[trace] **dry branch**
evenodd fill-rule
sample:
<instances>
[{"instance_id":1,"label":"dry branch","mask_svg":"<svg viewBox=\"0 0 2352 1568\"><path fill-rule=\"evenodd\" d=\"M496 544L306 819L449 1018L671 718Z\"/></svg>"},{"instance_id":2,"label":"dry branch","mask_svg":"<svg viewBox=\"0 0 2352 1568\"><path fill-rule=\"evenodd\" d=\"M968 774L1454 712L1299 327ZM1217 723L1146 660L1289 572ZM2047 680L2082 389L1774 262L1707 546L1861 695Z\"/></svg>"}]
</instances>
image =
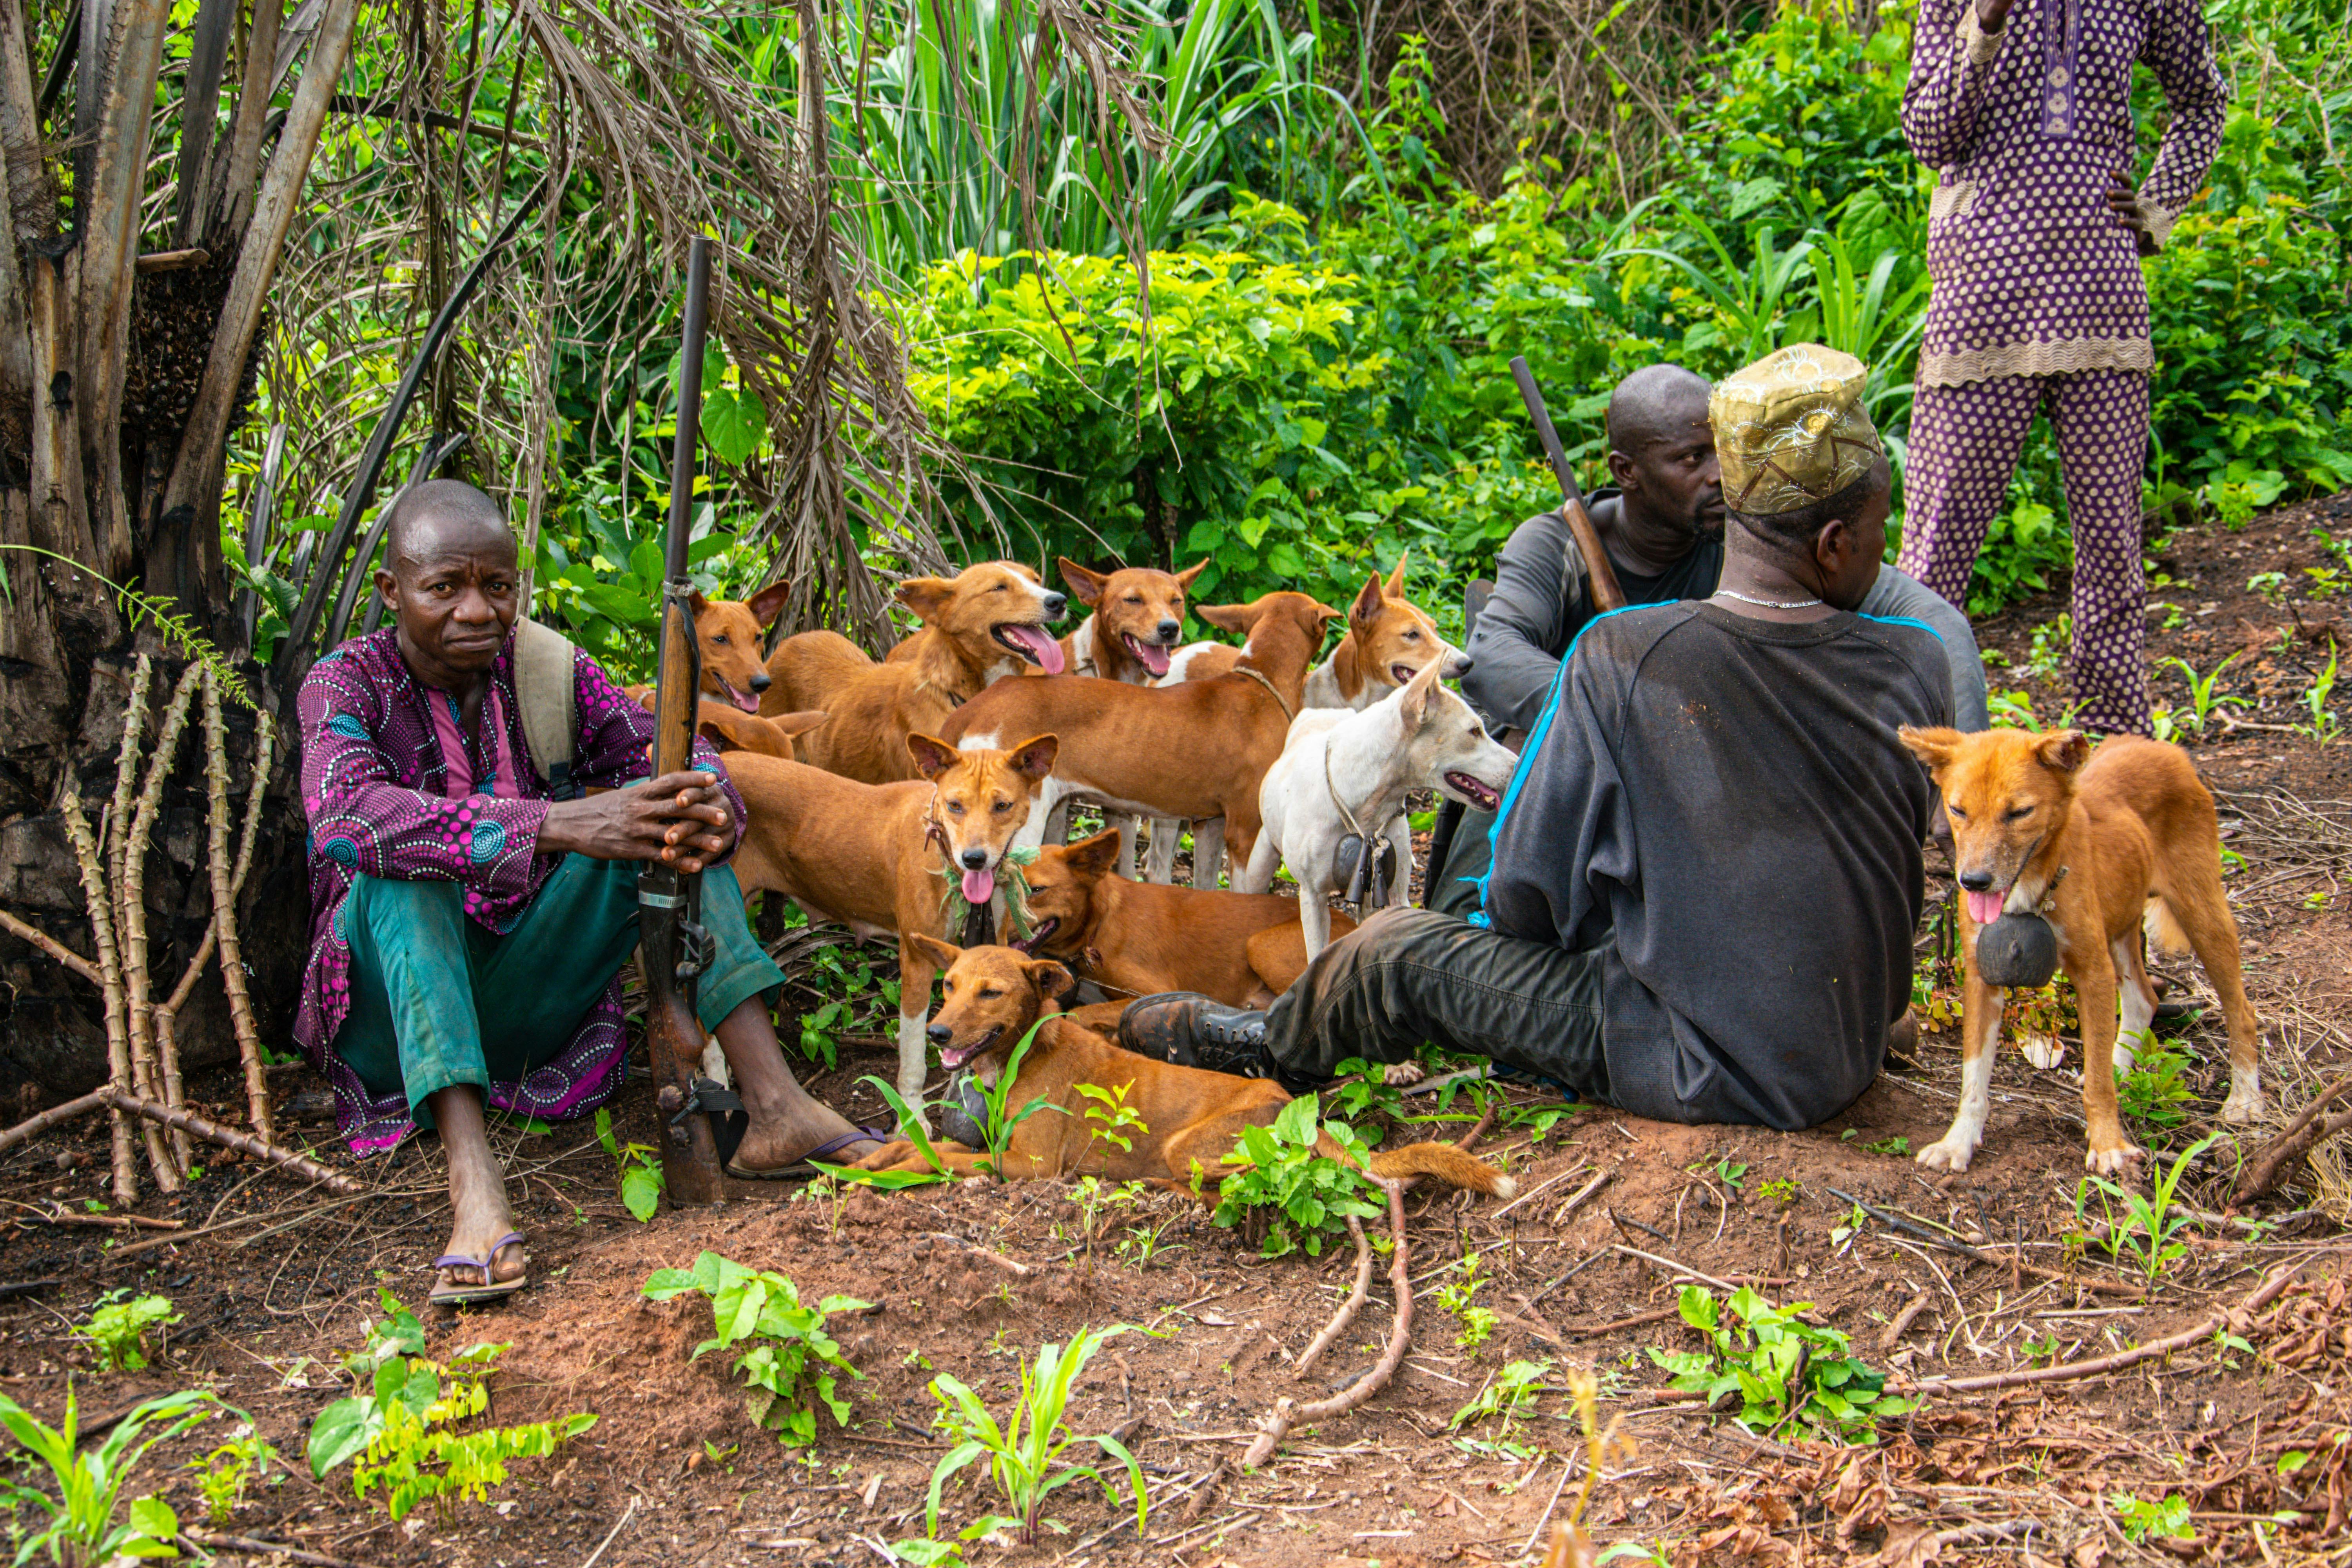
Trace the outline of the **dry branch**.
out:
<instances>
[{"instance_id":1,"label":"dry branch","mask_svg":"<svg viewBox=\"0 0 2352 1568\"><path fill-rule=\"evenodd\" d=\"M109 1105L149 1121L281 1166L342 1195L364 1195L372 1189L307 1157L221 1125L185 1110L168 1107L136 1095L109 1089L98 1091Z\"/></svg>"},{"instance_id":2,"label":"dry branch","mask_svg":"<svg viewBox=\"0 0 2352 1568\"><path fill-rule=\"evenodd\" d=\"M0 1132L0 1151L38 1136L51 1128L89 1111L108 1106L107 1089L101 1089L43 1111L16 1125Z\"/></svg>"},{"instance_id":3,"label":"dry branch","mask_svg":"<svg viewBox=\"0 0 2352 1568\"><path fill-rule=\"evenodd\" d=\"M1392 1246L1391 1278L1397 1305L1391 1335L1381 1356L1370 1370L1333 1397L1302 1405L1286 1396L1278 1398L1273 1410L1261 1419L1259 1431L1242 1461L1244 1469L1253 1469L1271 1460L1283 1438L1300 1422L1319 1422L1360 1407L1390 1384L1410 1346L1412 1300L1401 1180L1380 1179L1388 1196Z\"/></svg>"},{"instance_id":4,"label":"dry branch","mask_svg":"<svg viewBox=\"0 0 2352 1568\"><path fill-rule=\"evenodd\" d=\"M61 809L62 820L76 858L91 921L103 999L109 1047L110 1088L126 1090L131 1083L127 1019L119 958L110 910L111 898L79 795L68 789ZM111 1113L111 1145L113 1188L117 1204L129 1205L137 1201L138 1188L131 1121L118 1107Z\"/></svg>"},{"instance_id":5,"label":"dry branch","mask_svg":"<svg viewBox=\"0 0 2352 1568\"><path fill-rule=\"evenodd\" d=\"M2242 1205L2268 1192L2291 1167L2320 1142L2352 1124L2352 1114L2342 1113L2321 1120L2319 1113L2352 1088L2352 1076L2337 1079L2305 1104L2282 1131L2261 1150L2248 1166L2231 1197L2232 1206Z\"/></svg>"},{"instance_id":6,"label":"dry branch","mask_svg":"<svg viewBox=\"0 0 2352 1568\"><path fill-rule=\"evenodd\" d=\"M179 1101L176 1041L157 1041L152 1007L145 889L147 850L166 780L173 767L205 667L192 663L183 674L167 705L125 838L117 897L116 921L128 1018L133 1089L138 1094L173 1106ZM146 1129L146 1145L159 1188L167 1194L177 1190L190 1150L184 1136L165 1140L152 1125ZM121 764L134 766L137 758L126 741Z\"/></svg>"},{"instance_id":7,"label":"dry branch","mask_svg":"<svg viewBox=\"0 0 2352 1568\"><path fill-rule=\"evenodd\" d=\"M1303 1379L1321 1355L1351 1325L1367 1299L1372 1269L1372 1252L1360 1219L1351 1215L1346 1220L1357 1249L1356 1270L1351 1291L1329 1321L1299 1356L1294 1374Z\"/></svg>"},{"instance_id":8,"label":"dry branch","mask_svg":"<svg viewBox=\"0 0 2352 1568\"><path fill-rule=\"evenodd\" d=\"M0 910L0 928L27 942L71 972L94 985L100 984L99 972L90 961L73 952L50 936L5 910Z\"/></svg>"},{"instance_id":9,"label":"dry branch","mask_svg":"<svg viewBox=\"0 0 2352 1568\"><path fill-rule=\"evenodd\" d=\"M2013 1269L2040 1278L2104 1294L2117 1295L2135 1300L2146 1300L2146 1290L2126 1282L2088 1278L2024 1261L2018 1258L2003 1258L1942 1235L1834 1187L1827 1188L1832 1194L1854 1205L1885 1225L1951 1253L1997 1268Z\"/></svg>"},{"instance_id":10,"label":"dry branch","mask_svg":"<svg viewBox=\"0 0 2352 1568\"><path fill-rule=\"evenodd\" d=\"M209 868L214 908L211 931L217 939L223 980L245 1072L249 1120L257 1136L266 1143L274 1139L264 1060L247 993L236 919L237 870L228 863L228 825L227 778L223 724L216 681L207 667L204 692L207 752ZM249 855L254 816L272 758L273 728L264 720L258 748L253 804L248 809L244 852Z\"/></svg>"}]
</instances>

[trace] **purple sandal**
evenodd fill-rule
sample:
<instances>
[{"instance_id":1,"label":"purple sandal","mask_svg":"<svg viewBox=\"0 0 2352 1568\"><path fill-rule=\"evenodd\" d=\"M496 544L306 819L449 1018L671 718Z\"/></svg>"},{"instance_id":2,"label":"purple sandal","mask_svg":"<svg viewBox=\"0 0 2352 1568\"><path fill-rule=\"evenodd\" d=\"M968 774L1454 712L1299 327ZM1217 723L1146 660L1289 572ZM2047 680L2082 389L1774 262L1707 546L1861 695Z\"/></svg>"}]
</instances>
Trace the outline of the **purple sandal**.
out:
<instances>
[{"instance_id":1,"label":"purple sandal","mask_svg":"<svg viewBox=\"0 0 2352 1568\"><path fill-rule=\"evenodd\" d=\"M858 1142L890 1142L896 1134L862 1127L831 1139L810 1150L793 1163L770 1170L756 1170L742 1166L730 1160L725 1167L726 1175L740 1179L755 1181L803 1180L812 1179L823 1173L813 1162Z\"/></svg>"},{"instance_id":2,"label":"purple sandal","mask_svg":"<svg viewBox=\"0 0 2352 1568\"><path fill-rule=\"evenodd\" d=\"M463 1268L479 1270L480 1283L460 1283L454 1280L436 1286L428 1297L429 1304L448 1309L505 1300L529 1284L528 1274L508 1281L493 1281L491 1268L497 1256L509 1245L523 1246L525 1237L520 1233L510 1231L493 1245L486 1256L478 1258L452 1253L436 1259L431 1267L436 1270Z\"/></svg>"}]
</instances>

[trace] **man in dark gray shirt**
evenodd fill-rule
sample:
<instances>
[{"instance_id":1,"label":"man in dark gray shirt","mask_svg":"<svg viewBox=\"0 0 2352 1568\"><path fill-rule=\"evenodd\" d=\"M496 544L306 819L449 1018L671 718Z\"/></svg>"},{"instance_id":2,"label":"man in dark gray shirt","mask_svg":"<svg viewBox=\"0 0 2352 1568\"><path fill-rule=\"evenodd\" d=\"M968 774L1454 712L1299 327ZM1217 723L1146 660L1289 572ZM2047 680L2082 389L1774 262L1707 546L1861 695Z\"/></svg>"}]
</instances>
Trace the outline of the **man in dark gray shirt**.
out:
<instances>
[{"instance_id":1,"label":"man in dark gray shirt","mask_svg":"<svg viewBox=\"0 0 2352 1568\"><path fill-rule=\"evenodd\" d=\"M1708 383L1680 366L1655 365L1633 373L1613 391L1608 411L1609 466L1617 488L1594 492L1591 516L1629 605L1704 598L1714 592L1725 560L1724 510L1719 468L1707 414ZM1465 649L1474 663L1461 686L1497 736L1515 748L1546 703L1564 654L1597 613L1581 554L1558 511L1529 519L1515 531L1499 556L1494 594L1479 612ZM1920 620L1942 638L1958 728L1979 731L1987 726L1987 687L1981 658L1966 616L1914 580L1889 566L1880 572L1858 609L1867 616ZM1465 916L1478 907L1477 880L1486 875L1493 815L1446 803L1433 844L1423 901L1428 909Z\"/></svg>"},{"instance_id":2,"label":"man in dark gray shirt","mask_svg":"<svg viewBox=\"0 0 2352 1568\"><path fill-rule=\"evenodd\" d=\"M1139 1000L1120 1020L1121 1044L1158 1058L1276 1076L1300 1089L1349 1058L1407 1060L1423 1041L1540 1073L1585 1096L1656 1119L1807 1127L1835 1114L1863 1091L1882 1066L1890 1027L1906 1014L1932 784L1895 735L1950 713L1949 673L1937 638L1918 623L1858 615L1882 560L1891 479L1874 432L1859 410L1860 363L1820 349L1790 349L1728 380L1716 394L1730 521L1721 579L1710 599L1633 608L1591 621L1554 679L1498 816L1483 911L1468 921L1425 910L1387 910L1324 951L1267 1013L1241 1012L1190 994Z\"/></svg>"}]
</instances>

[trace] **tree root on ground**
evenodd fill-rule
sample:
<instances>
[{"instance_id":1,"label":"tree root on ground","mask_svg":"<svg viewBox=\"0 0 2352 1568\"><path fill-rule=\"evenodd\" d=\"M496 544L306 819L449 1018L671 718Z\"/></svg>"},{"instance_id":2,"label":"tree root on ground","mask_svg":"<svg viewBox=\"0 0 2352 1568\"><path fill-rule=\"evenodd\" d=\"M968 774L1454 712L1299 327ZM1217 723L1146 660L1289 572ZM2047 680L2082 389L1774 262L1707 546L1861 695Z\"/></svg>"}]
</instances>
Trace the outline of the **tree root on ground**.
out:
<instances>
[{"instance_id":1,"label":"tree root on ground","mask_svg":"<svg viewBox=\"0 0 2352 1568\"><path fill-rule=\"evenodd\" d=\"M1412 1299L1402 1202L1402 1183L1397 1180L1374 1178L1387 1193L1392 1244L1391 1277L1397 1304L1391 1336L1381 1357L1367 1373L1330 1398L1302 1405L1285 1395L1260 1422L1260 1431L1242 1460L1244 1470L1256 1468L1272 1459L1282 1439L1299 1423L1322 1421L1360 1407L1391 1383L1410 1345ZM1335 1318L1334 1328L1344 1330L1345 1324Z\"/></svg>"}]
</instances>

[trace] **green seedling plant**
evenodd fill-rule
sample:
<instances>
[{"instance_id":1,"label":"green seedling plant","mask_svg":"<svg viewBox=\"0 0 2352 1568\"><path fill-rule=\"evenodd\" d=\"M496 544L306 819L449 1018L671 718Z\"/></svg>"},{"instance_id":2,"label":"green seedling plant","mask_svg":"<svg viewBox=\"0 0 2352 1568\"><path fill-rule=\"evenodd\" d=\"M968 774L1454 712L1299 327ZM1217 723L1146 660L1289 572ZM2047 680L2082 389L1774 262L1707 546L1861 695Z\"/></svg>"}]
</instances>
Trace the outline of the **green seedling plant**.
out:
<instances>
[{"instance_id":1,"label":"green seedling plant","mask_svg":"<svg viewBox=\"0 0 2352 1568\"><path fill-rule=\"evenodd\" d=\"M2054 680L2063 668L2065 655L2073 641L2072 614L2063 612L2053 619L2036 627L2032 633L2031 652L2026 663L2027 672L2045 680Z\"/></svg>"},{"instance_id":2,"label":"green seedling plant","mask_svg":"<svg viewBox=\"0 0 2352 1568\"><path fill-rule=\"evenodd\" d=\"M2188 1079L2187 1055L2144 1029L2125 1041L2134 1052L2134 1066L2117 1080L2118 1106L2124 1115L2160 1127L2177 1127L2187 1121L2192 1110L2193 1089Z\"/></svg>"},{"instance_id":3,"label":"green seedling plant","mask_svg":"<svg viewBox=\"0 0 2352 1568\"><path fill-rule=\"evenodd\" d=\"M1721 1303L1704 1287L1685 1286L1677 1303L1682 1321L1707 1339L1709 1349L1696 1352L1649 1349L1652 1359L1674 1374L1675 1389L1704 1393L1710 1406L1736 1393L1742 1401L1740 1419L1745 1427L1778 1429L1795 1419L1828 1437L1845 1442L1875 1440L1877 1420L1907 1412L1913 1402L1885 1394L1885 1376L1853 1357L1844 1333L1801 1321L1811 1303L1776 1308L1745 1287Z\"/></svg>"},{"instance_id":4,"label":"green seedling plant","mask_svg":"<svg viewBox=\"0 0 2352 1568\"><path fill-rule=\"evenodd\" d=\"M2153 1538L2190 1542L2196 1539L2189 1500L2173 1494L2150 1501L2120 1491L2108 1497L2119 1527L2135 1544Z\"/></svg>"},{"instance_id":5,"label":"green seedling plant","mask_svg":"<svg viewBox=\"0 0 2352 1568\"><path fill-rule=\"evenodd\" d=\"M2285 574L2279 571L2270 571L2258 574L2250 578L2246 585L2247 591L2273 603L2279 602L2284 596L2286 579Z\"/></svg>"},{"instance_id":6,"label":"green seedling plant","mask_svg":"<svg viewBox=\"0 0 2352 1568\"><path fill-rule=\"evenodd\" d=\"M622 1146L613 1132L610 1110L598 1110L594 1120L595 1137L607 1153L615 1159L620 1193L625 1207L640 1223L649 1223L655 1215L667 1184L657 1149L650 1145L633 1142Z\"/></svg>"},{"instance_id":7,"label":"green seedling plant","mask_svg":"<svg viewBox=\"0 0 2352 1568\"><path fill-rule=\"evenodd\" d=\"M2328 661L2304 694L2303 700L2309 717L2308 723L2299 728L2320 744L2331 743L2340 731L2340 722L2329 707L2338 671L2338 656L2335 641L2330 638Z\"/></svg>"},{"instance_id":8,"label":"green seedling plant","mask_svg":"<svg viewBox=\"0 0 2352 1568\"><path fill-rule=\"evenodd\" d=\"M1727 1156L1717 1161L1713 1168L1714 1175L1727 1186L1737 1190L1741 1187L1749 1165L1744 1163L1735 1163Z\"/></svg>"},{"instance_id":9,"label":"green seedling plant","mask_svg":"<svg viewBox=\"0 0 2352 1568\"><path fill-rule=\"evenodd\" d=\"M1481 1258L1477 1253L1465 1253L1453 1267L1454 1278L1436 1292L1439 1307L1455 1318L1459 1326L1455 1340L1456 1346L1471 1352L1474 1356L1488 1339L1498 1319L1492 1310L1476 1304L1475 1298L1486 1281L1480 1278Z\"/></svg>"},{"instance_id":10,"label":"green seedling plant","mask_svg":"<svg viewBox=\"0 0 2352 1568\"><path fill-rule=\"evenodd\" d=\"M1907 1135L1894 1135L1887 1138L1864 1144L1863 1149L1867 1152L1900 1157L1906 1156L1911 1152Z\"/></svg>"},{"instance_id":11,"label":"green seedling plant","mask_svg":"<svg viewBox=\"0 0 2352 1568\"><path fill-rule=\"evenodd\" d=\"M1136 1529L1140 1536L1148 1516L1148 1495L1141 1466L1123 1443L1108 1433L1082 1436L1073 1433L1065 1420L1071 1395L1087 1364L1108 1340L1128 1331L1124 1324L1097 1332L1083 1329L1065 1346L1042 1344L1034 1365L1023 1364L1015 1403L1001 1425L974 1390L948 1373L936 1375L929 1386L940 1407L934 1425L955 1445L936 1468L929 1488L926 1518L927 1538L937 1543L941 1494L946 1483L965 1468L985 1458L1009 1514L983 1516L960 1531L959 1542L974 1541L1003 1529L1017 1529L1022 1544L1035 1545L1045 1503L1054 1492L1076 1480L1090 1479L1102 1487L1107 1501L1116 1502L1116 1494L1098 1467L1064 1462L1065 1452L1076 1444L1090 1444L1126 1466L1134 1502Z\"/></svg>"},{"instance_id":12,"label":"green seedling plant","mask_svg":"<svg viewBox=\"0 0 2352 1568\"><path fill-rule=\"evenodd\" d=\"M1796 1178L1770 1178L1760 1182L1758 1189L1760 1194L1771 1201L1783 1205L1794 1203L1801 1191L1801 1184Z\"/></svg>"},{"instance_id":13,"label":"green seedling plant","mask_svg":"<svg viewBox=\"0 0 2352 1568\"><path fill-rule=\"evenodd\" d=\"M200 1458L189 1460L184 1468L196 1472L196 1487L205 1501L208 1519L215 1526L226 1523L236 1509L242 1504L254 1479L267 1479L271 1461L283 1462L276 1448L247 1427Z\"/></svg>"},{"instance_id":14,"label":"green seedling plant","mask_svg":"<svg viewBox=\"0 0 2352 1568\"><path fill-rule=\"evenodd\" d=\"M2217 664L2211 671L2200 676L2192 665L2177 657L2165 658L2163 664L2178 670L2188 689L2190 705L2185 710L2174 709L2174 723L2190 734L2202 736L2211 717L2226 707L2248 707L2246 699L2215 690L2220 678L2242 654L2234 652Z\"/></svg>"},{"instance_id":15,"label":"green seedling plant","mask_svg":"<svg viewBox=\"0 0 2352 1568\"><path fill-rule=\"evenodd\" d=\"M100 1372L141 1370L151 1364L146 1332L152 1326L169 1327L183 1321L168 1298L153 1295L130 1296L128 1289L117 1289L100 1296L87 1322L74 1326L74 1336L91 1346Z\"/></svg>"},{"instance_id":16,"label":"green seedling plant","mask_svg":"<svg viewBox=\"0 0 2352 1568\"><path fill-rule=\"evenodd\" d=\"M220 1409L251 1422L205 1391L184 1391L144 1401L121 1418L100 1443L87 1445L80 1431L77 1394L69 1379L61 1425L51 1428L5 1395L0 1395L0 1425L19 1445L21 1468L46 1469L55 1493L12 1480L0 1480L0 1503L13 1515L29 1506L47 1521L29 1535L19 1531L15 1563L20 1566L45 1551L58 1568L93 1568L120 1558L176 1558L179 1522L172 1509L155 1495L131 1500L126 1513L121 1495L133 1471L152 1447L180 1436Z\"/></svg>"},{"instance_id":17,"label":"green seedling plant","mask_svg":"<svg viewBox=\"0 0 2352 1568\"><path fill-rule=\"evenodd\" d=\"M2174 1237L2194 1223L2188 1215L2173 1212L2174 1196L2192 1161L2221 1136L2214 1132L2182 1152L2166 1171L2159 1163L2159 1173L2147 1196L2100 1176L2084 1177L2076 1194L2077 1220L2087 1220L2088 1198L2094 1191L2099 1195L2106 1226L2105 1243L2113 1258L2122 1261L2128 1252L2131 1262L2142 1271L2152 1293L2170 1267L2187 1253L2187 1247ZM2121 1223L2117 1223L2117 1205L2121 1205Z\"/></svg>"},{"instance_id":18,"label":"green seedling plant","mask_svg":"<svg viewBox=\"0 0 2352 1568\"><path fill-rule=\"evenodd\" d=\"M1514 1427L1530 1417L1552 1367L1549 1359L1537 1361L1513 1360L1488 1379L1478 1394L1454 1415L1447 1428L1456 1431L1491 1416L1499 1418L1499 1424L1490 1439L1457 1439L1469 1451L1522 1459L1528 1457L1523 1447L1513 1440Z\"/></svg>"},{"instance_id":19,"label":"green seedling plant","mask_svg":"<svg viewBox=\"0 0 2352 1568\"><path fill-rule=\"evenodd\" d=\"M1228 1227L1262 1216L1268 1227L1260 1252L1270 1258L1303 1249L1313 1258L1344 1230L1348 1218L1371 1218L1383 1211L1370 1199L1376 1189L1362 1173L1370 1159L1369 1150L1348 1124L1336 1121L1317 1122L1317 1099L1309 1094L1287 1102L1270 1127L1244 1127L1234 1151L1226 1155L1213 1223ZM1328 1134L1355 1163L1346 1164L1318 1152L1319 1135Z\"/></svg>"},{"instance_id":20,"label":"green seedling plant","mask_svg":"<svg viewBox=\"0 0 2352 1568\"><path fill-rule=\"evenodd\" d=\"M851 1408L837 1392L836 1372L863 1379L825 1331L830 1314L867 1310L871 1304L844 1296L828 1296L814 1307L803 1306L794 1282L780 1273L752 1268L705 1250L690 1270L657 1269L641 1288L647 1300L663 1300L694 1291L709 1299L714 1313L714 1336L695 1348L693 1357L750 1342L733 1368L747 1383L746 1405L752 1420L789 1446L808 1446L816 1437L815 1403L822 1402L840 1426L847 1426Z\"/></svg>"}]
</instances>

